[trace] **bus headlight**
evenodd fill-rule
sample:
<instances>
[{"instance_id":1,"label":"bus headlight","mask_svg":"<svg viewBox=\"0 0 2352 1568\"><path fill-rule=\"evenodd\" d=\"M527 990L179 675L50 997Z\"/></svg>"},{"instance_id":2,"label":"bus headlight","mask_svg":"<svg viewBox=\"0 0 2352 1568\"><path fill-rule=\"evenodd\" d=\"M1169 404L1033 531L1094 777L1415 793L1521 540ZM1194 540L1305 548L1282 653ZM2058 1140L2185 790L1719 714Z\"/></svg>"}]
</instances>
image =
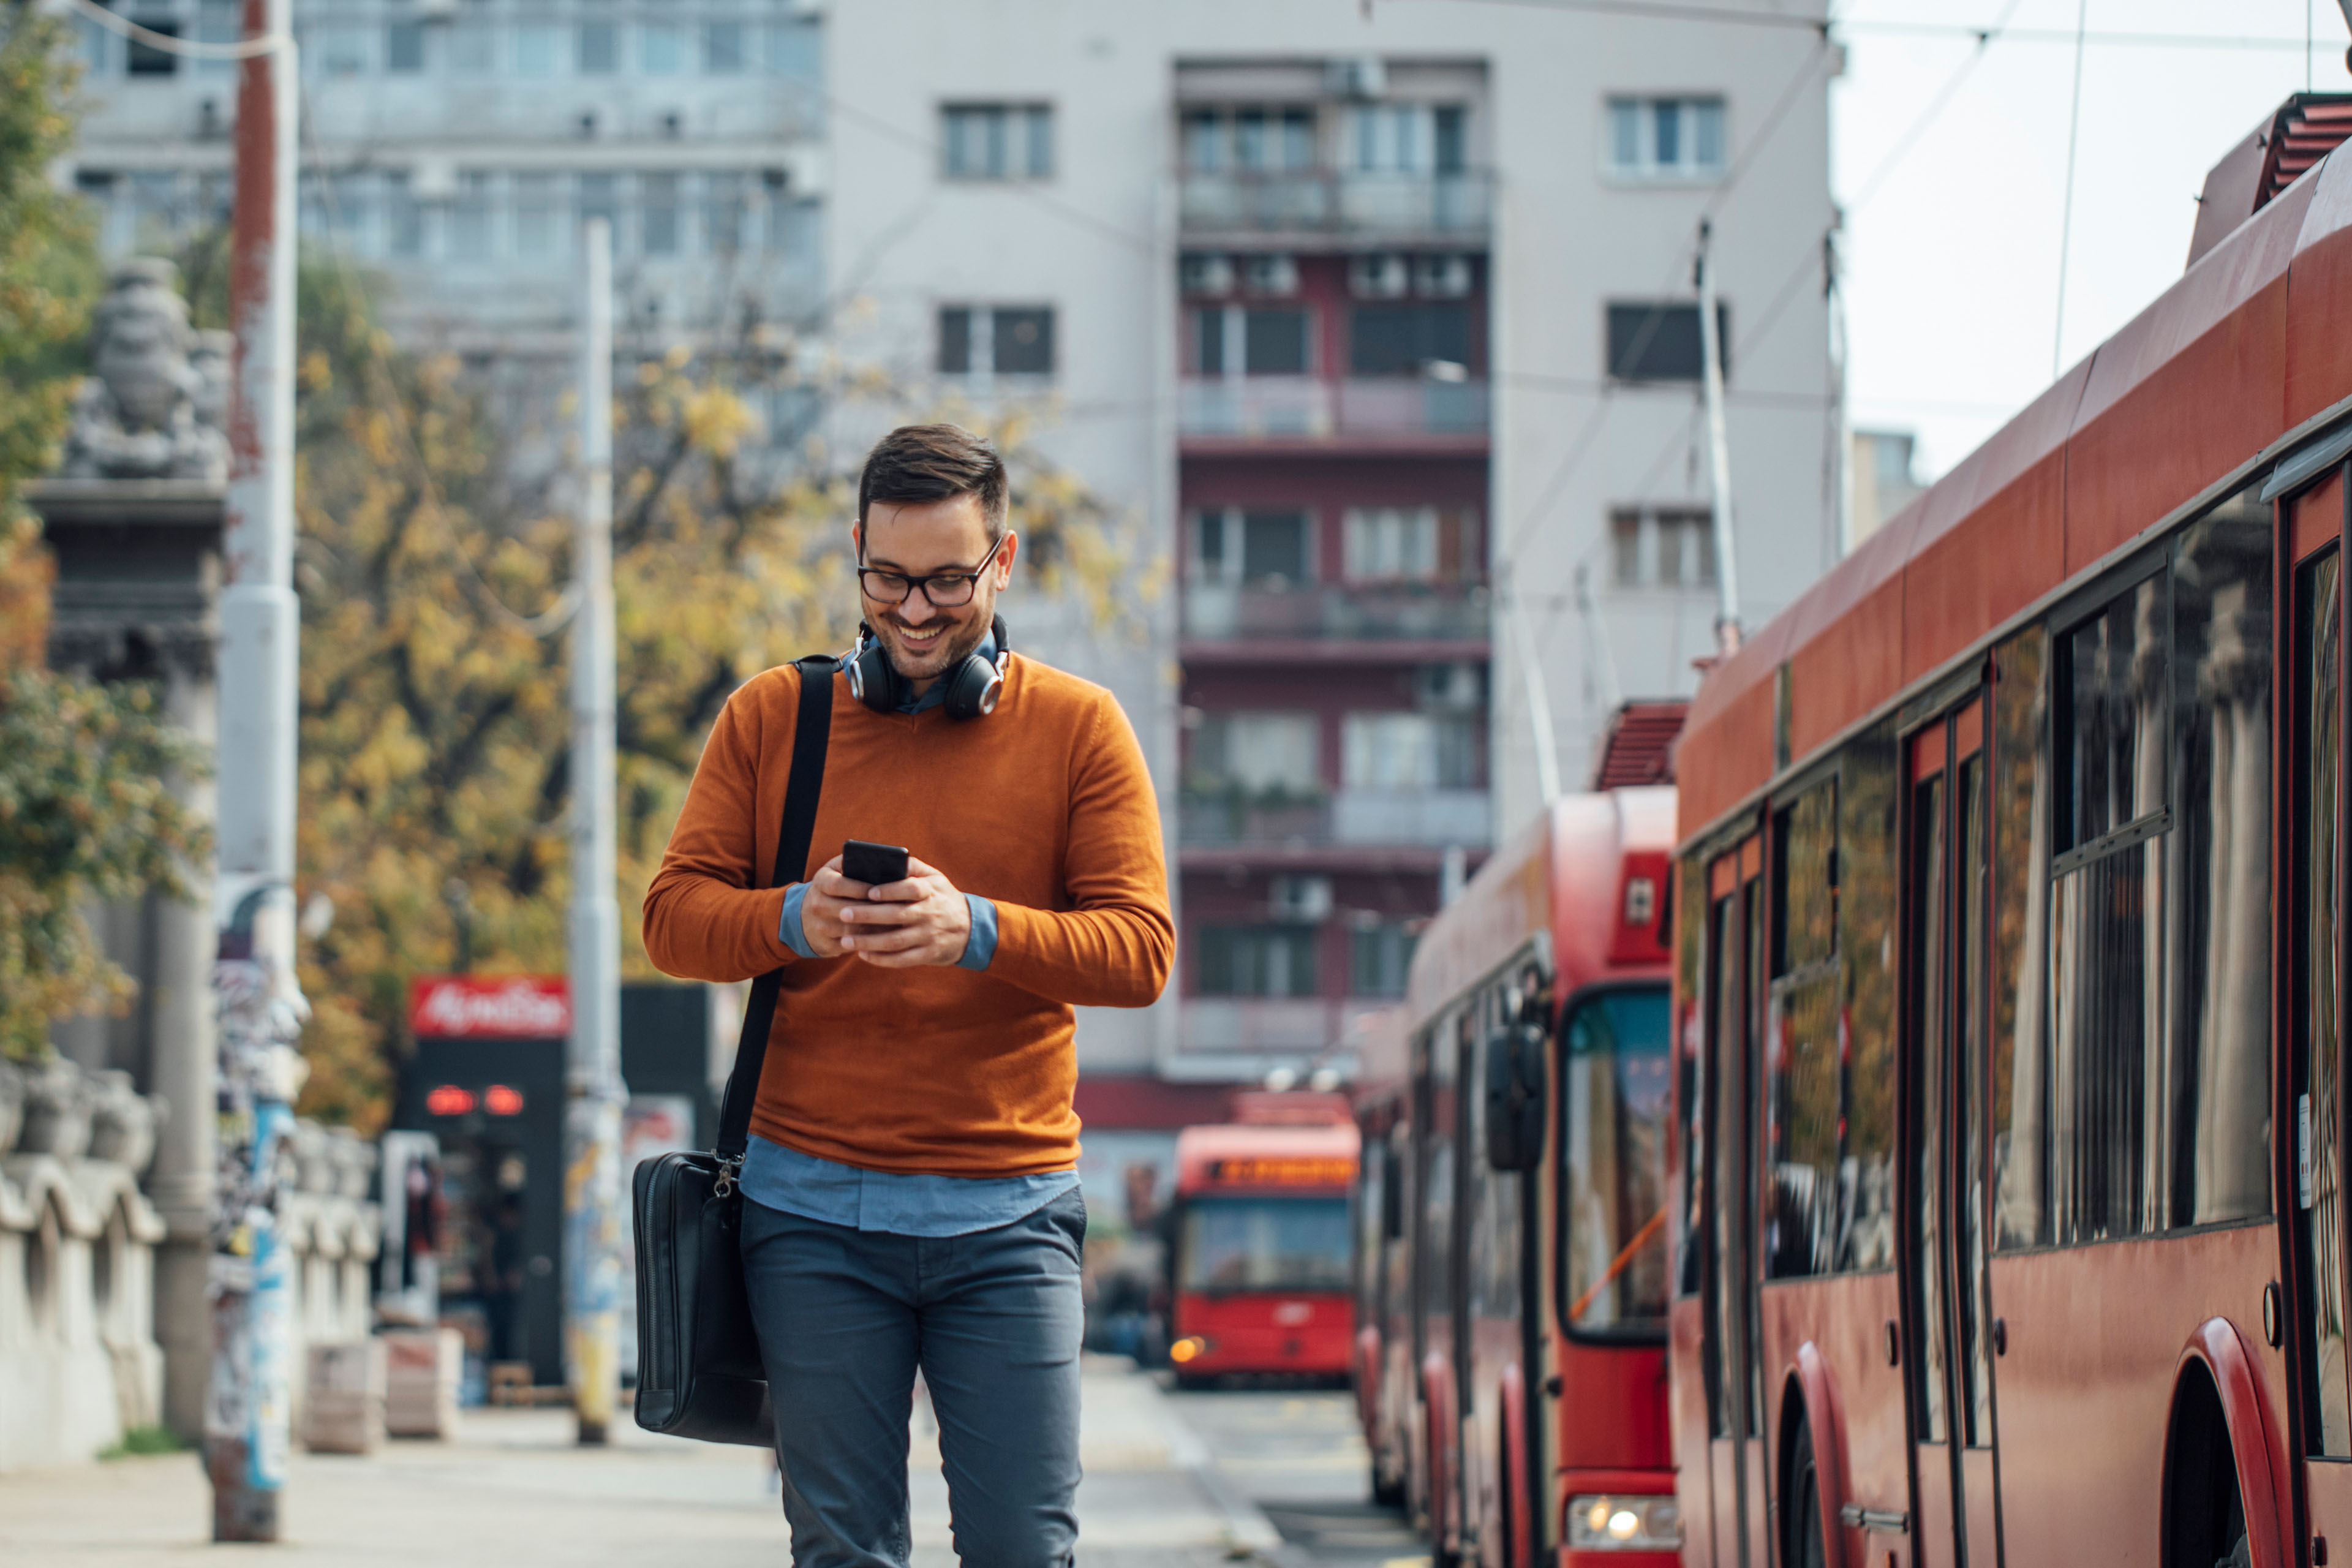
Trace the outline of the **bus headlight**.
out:
<instances>
[{"instance_id":1,"label":"bus headlight","mask_svg":"<svg viewBox=\"0 0 2352 1568\"><path fill-rule=\"evenodd\" d=\"M1650 1550L1679 1548L1682 1539L1678 1504L1673 1497L1606 1494L1571 1497L1567 1509L1569 1546L1580 1550Z\"/></svg>"},{"instance_id":2,"label":"bus headlight","mask_svg":"<svg viewBox=\"0 0 2352 1568\"><path fill-rule=\"evenodd\" d=\"M1209 1352L1213 1343L1203 1336L1193 1335L1175 1341L1169 1348L1169 1360L1180 1366L1190 1363Z\"/></svg>"}]
</instances>

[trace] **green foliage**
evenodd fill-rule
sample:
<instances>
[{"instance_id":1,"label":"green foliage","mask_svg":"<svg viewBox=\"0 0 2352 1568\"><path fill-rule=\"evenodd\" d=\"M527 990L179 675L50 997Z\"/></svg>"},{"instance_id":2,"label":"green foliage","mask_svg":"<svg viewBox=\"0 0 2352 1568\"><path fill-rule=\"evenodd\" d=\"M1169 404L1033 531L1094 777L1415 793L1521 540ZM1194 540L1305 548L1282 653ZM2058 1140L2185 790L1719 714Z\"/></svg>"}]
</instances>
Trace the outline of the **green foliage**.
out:
<instances>
[{"instance_id":1,"label":"green foliage","mask_svg":"<svg viewBox=\"0 0 2352 1568\"><path fill-rule=\"evenodd\" d=\"M130 982L101 955L79 913L90 901L133 897L151 888L183 895L186 866L205 853L205 830L173 798L167 781L201 773L204 755L156 716L154 693L142 687L98 688L41 668L52 568L16 491L52 463L79 374L81 342L100 275L81 207L51 185L47 170L73 137L71 32L62 24L21 4L0 9L0 1055L43 1057L52 1019L121 1001Z\"/></svg>"}]
</instances>

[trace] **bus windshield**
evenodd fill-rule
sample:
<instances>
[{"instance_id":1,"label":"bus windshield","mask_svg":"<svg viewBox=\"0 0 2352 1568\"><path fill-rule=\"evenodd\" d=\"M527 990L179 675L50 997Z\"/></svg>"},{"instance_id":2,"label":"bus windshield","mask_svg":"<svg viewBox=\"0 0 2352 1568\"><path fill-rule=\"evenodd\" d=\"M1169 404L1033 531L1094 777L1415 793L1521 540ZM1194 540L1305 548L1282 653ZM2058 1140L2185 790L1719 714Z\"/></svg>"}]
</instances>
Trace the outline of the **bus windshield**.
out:
<instances>
[{"instance_id":1,"label":"bus windshield","mask_svg":"<svg viewBox=\"0 0 2352 1568\"><path fill-rule=\"evenodd\" d=\"M1214 1294L1254 1291L1343 1291L1350 1289L1350 1239L1348 1199L1343 1196L1234 1195L1194 1198L1187 1202L1182 1221L1181 1290Z\"/></svg>"},{"instance_id":2,"label":"bus windshield","mask_svg":"<svg viewBox=\"0 0 2352 1568\"><path fill-rule=\"evenodd\" d=\"M1666 1307L1665 1145L1669 1100L1670 1007L1667 988L1658 985L1619 989L1594 994L1575 1005L1564 1032L1562 1086L1561 1254L1565 1261L1559 1312L1573 1331L1646 1337L1661 1330Z\"/></svg>"}]
</instances>

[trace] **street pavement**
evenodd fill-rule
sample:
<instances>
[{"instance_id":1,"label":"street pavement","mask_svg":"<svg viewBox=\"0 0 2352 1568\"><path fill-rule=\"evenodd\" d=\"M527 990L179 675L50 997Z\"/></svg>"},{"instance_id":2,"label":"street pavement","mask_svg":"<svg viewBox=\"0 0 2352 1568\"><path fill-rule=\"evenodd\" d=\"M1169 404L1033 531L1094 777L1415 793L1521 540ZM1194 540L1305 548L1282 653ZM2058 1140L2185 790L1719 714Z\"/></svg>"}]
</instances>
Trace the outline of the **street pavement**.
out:
<instances>
[{"instance_id":1,"label":"street pavement","mask_svg":"<svg viewBox=\"0 0 2352 1568\"><path fill-rule=\"evenodd\" d=\"M1359 1430L1353 1395L1346 1392L1211 1389L1170 1393L1167 1400L1209 1450L1215 1474L1261 1510L1284 1540L1272 1554L1287 1568L1307 1564L1334 1564L1350 1568L1409 1568L1428 1563L1427 1548L1396 1512L1370 1502L1368 1458Z\"/></svg>"},{"instance_id":2,"label":"street pavement","mask_svg":"<svg viewBox=\"0 0 2352 1568\"><path fill-rule=\"evenodd\" d=\"M429 1563L435 1568L783 1568L789 1547L771 1462L761 1452L662 1439L625 1426L607 1448L578 1448L568 1411L468 1410L457 1437L445 1443L395 1442L373 1457L296 1456L285 1500L286 1541L275 1546L210 1546L206 1485L192 1456L131 1458L0 1477L0 1562L15 1568L169 1568L265 1562L276 1568L350 1568ZM1277 1559L1290 1550L1234 1479L1251 1468L1225 1453L1229 1439L1197 1434L1156 1379L1120 1359L1090 1357L1085 1373L1079 1557L1091 1568L1192 1568ZM910 1464L916 1568L949 1568L954 1562L933 1426L919 1406L913 1425ZM1231 1435L1244 1447L1280 1443L1271 1428ZM1226 1411L1212 1407L1217 1433L1227 1433ZM1306 1430L1327 1446L1330 1435L1310 1421ZM1350 1482L1326 1479L1343 1494Z\"/></svg>"}]
</instances>

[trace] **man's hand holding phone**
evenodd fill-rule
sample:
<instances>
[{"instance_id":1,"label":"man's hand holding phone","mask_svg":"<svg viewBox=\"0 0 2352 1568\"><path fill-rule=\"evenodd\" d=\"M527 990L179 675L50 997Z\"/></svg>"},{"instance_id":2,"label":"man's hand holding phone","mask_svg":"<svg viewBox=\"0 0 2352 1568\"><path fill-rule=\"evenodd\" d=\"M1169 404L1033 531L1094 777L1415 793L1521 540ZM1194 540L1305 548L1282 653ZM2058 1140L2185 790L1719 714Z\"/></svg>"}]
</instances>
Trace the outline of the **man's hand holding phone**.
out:
<instances>
[{"instance_id":1,"label":"man's hand holding phone","mask_svg":"<svg viewBox=\"0 0 2352 1568\"><path fill-rule=\"evenodd\" d=\"M845 871L845 858L855 855L862 863L854 868L878 872L869 853L878 847L853 843L813 876L801 905L802 932L819 957L853 956L882 968L955 965L963 956L971 931L971 904L941 872L908 855L901 879L884 882L858 881Z\"/></svg>"}]
</instances>

